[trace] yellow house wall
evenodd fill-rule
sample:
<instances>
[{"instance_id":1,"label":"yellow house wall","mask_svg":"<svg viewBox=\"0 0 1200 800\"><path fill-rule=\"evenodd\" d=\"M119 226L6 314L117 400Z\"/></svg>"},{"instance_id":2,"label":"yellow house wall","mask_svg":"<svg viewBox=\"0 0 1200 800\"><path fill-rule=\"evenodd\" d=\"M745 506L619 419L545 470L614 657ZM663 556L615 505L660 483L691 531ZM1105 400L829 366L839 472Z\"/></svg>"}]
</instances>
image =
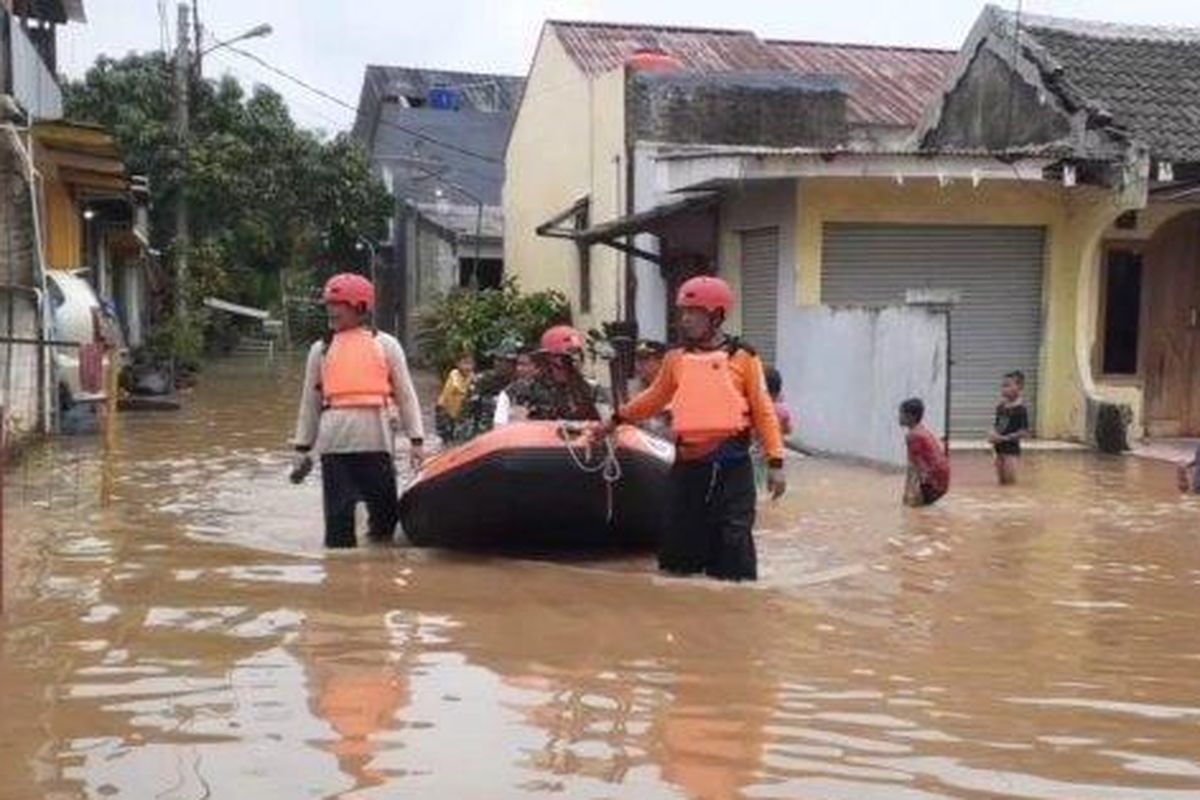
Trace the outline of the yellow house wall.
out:
<instances>
[{"instance_id":1,"label":"yellow house wall","mask_svg":"<svg viewBox=\"0 0 1200 800\"><path fill-rule=\"evenodd\" d=\"M569 295L578 327L591 327L616 318L621 309L625 256L608 246L591 247L591 312L580 312L579 258L574 244L566 240L537 236L536 228L583 197L591 197L591 224L610 220L626 214L624 72L621 68L590 79L574 65L551 28L546 29L540 42L508 148L504 194L506 268L526 291L557 289Z\"/></svg>"},{"instance_id":2,"label":"yellow house wall","mask_svg":"<svg viewBox=\"0 0 1200 800\"><path fill-rule=\"evenodd\" d=\"M1131 229L1118 229L1111 225L1104 229L1094 247L1088 254L1087 268L1081 270L1079 317L1081 360L1086 360L1088 371L1095 373L1093 392L1097 397L1131 406L1133 414L1131 435L1139 439L1145 432L1144 403L1144 386L1139 376L1106 376L1098 373L1098 348L1102 345L1101 313L1103 270L1103 245L1109 241L1144 242L1152 238L1161 226L1178 215L1200 209L1200 203L1155 203L1137 211L1137 225Z\"/></svg>"},{"instance_id":3,"label":"yellow house wall","mask_svg":"<svg viewBox=\"0 0 1200 800\"><path fill-rule=\"evenodd\" d=\"M49 267L55 269L71 269L83 266L82 241L83 237L81 213L74 200L67 186L55 179L47 179L44 183L45 220L43 224L46 235L46 256Z\"/></svg>"},{"instance_id":4,"label":"yellow house wall","mask_svg":"<svg viewBox=\"0 0 1200 800\"><path fill-rule=\"evenodd\" d=\"M605 222L624 216L627 212L626 200L625 90L625 74L623 69L616 69L596 77L591 83L590 128L592 223ZM581 315L580 324L598 327L601 323L619 318L623 305L623 291L626 256L619 251L604 245L591 247L592 279L592 313Z\"/></svg>"},{"instance_id":5,"label":"yellow house wall","mask_svg":"<svg viewBox=\"0 0 1200 800\"><path fill-rule=\"evenodd\" d=\"M1066 189L1055 184L1027 182L990 182L974 187L969 180L956 180L945 186L931 180L910 180L901 185L892 180L826 178L797 182L796 304L819 304L822 256L822 226L827 222L874 222L908 224L1037 225L1046 227L1045 284L1043 294L1043 341L1041 357L1041 384L1037 413L1040 437L1082 439L1086 433L1086 395L1096 393L1088 356L1095 333L1094 313L1088 314L1089 293L1102 233L1123 209L1112 193L1086 188Z\"/></svg>"},{"instance_id":6,"label":"yellow house wall","mask_svg":"<svg viewBox=\"0 0 1200 800\"><path fill-rule=\"evenodd\" d=\"M539 237L535 228L591 192L591 165L589 152L591 92L588 80L570 59L550 27L544 28L508 144L503 195L505 270L517 278L523 291L558 289L564 291L578 308L578 260L575 245L567 240Z\"/></svg>"}]
</instances>

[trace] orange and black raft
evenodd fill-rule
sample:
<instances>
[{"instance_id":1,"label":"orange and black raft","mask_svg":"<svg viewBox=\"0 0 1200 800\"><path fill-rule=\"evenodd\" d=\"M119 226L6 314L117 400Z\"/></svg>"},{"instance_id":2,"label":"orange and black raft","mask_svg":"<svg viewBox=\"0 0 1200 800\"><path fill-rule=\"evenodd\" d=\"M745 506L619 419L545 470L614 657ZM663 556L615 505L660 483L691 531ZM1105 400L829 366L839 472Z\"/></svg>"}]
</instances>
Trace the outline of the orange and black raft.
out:
<instances>
[{"instance_id":1,"label":"orange and black raft","mask_svg":"<svg viewBox=\"0 0 1200 800\"><path fill-rule=\"evenodd\" d=\"M589 429L575 423L530 421L510 424L484 434L431 460L400 498L401 527L413 545L457 549L527 549L550 550L639 549L655 547L661 534L668 490L668 473L675 456L673 445L631 426L621 426L608 444L593 441Z\"/></svg>"}]
</instances>

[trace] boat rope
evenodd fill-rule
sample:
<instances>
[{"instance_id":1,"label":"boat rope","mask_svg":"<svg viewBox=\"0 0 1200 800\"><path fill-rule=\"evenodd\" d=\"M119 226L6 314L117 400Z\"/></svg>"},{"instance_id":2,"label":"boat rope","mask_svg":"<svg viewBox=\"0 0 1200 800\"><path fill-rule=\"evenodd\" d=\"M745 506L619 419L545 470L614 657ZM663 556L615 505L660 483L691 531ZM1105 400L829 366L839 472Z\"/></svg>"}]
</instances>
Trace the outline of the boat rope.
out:
<instances>
[{"instance_id":1,"label":"boat rope","mask_svg":"<svg viewBox=\"0 0 1200 800\"><path fill-rule=\"evenodd\" d=\"M614 486L622 479L622 470L617 454L616 433L604 436L604 452L601 458L594 463L589 463L587 455L589 447L576 448L571 441L579 432L578 428L565 422L560 422L559 431L571 459L577 468L586 474L600 474L606 488L607 514L606 521L611 524L614 516Z\"/></svg>"}]
</instances>

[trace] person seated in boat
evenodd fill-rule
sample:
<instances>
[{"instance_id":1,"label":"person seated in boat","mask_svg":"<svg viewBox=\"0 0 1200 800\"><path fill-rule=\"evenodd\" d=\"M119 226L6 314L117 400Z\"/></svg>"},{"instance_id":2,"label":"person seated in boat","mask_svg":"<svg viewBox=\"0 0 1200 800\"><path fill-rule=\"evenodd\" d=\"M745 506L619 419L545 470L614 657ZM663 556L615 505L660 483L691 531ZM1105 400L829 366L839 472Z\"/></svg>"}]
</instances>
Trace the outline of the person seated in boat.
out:
<instances>
[{"instance_id":1,"label":"person seated in boat","mask_svg":"<svg viewBox=\"0 0 1200 800\"><path fill-rule=\"evenodd\" d=\"M516 355L514 378L495 398L492 420L492 428L527 419L540 372L534 353L531 349L524 349Z\"/></svg>"},{"instance_id":2,"label":"person seated in boat","mask_svg":"<svg viewBox=\"0 0 1200 800\"><path fill-rule=\"evenodd\" d=\"M523 348L523 344L518 338L508 337L486 355L491 359L491 367L479 374L474 385L475 393L482 397L495 397L509 386L516 378L517 364L518 358Z\"/></svg>"},{"instance_id":3,"label":"person seated in boat","mask_svg":"<svg viewBox=\"0 0 1200 800\"><path fill-rule=\"evenodd\" d=\"M581 370L584 340L578 331L566 324L550 328L543 334L540 347L535 356L539 374L529 389L526 405L528 419L536 420L598 421L600 417L597 406L599 398L598 388L586 379Z\"/></svg>"},{"instance_id":4,"label":"person seated in boat","mask_svg":"<svg viewBox=\"0 0 1200 800\"><path fill-rule=\"evenodd\" d=\"M635 392L640 393L651 386L661 370L664 358L668 349L664 343L651 340L640 340L635 347L634 362ZM664 411L642 422L639 427L661 438L671 439L670 412Z\"/></svg>"},{"instance_id":5,"label":"person seated in boat","mask_svg":"<svg viewBox=\"0 0 1200 800\"><path fill-rule=\"evenodd\" d=\"M492 366L478 375L472 386L472 391L467 401L467 413L471 437L505 422L497 422L497 409L501 402L508 402L503 394L516 378L516 365L522 346L520 339L513 337L506 337L498 346L488 353Z\"/></svg>"},{"instance_id":6,"label":"person seated in boat","mask_svg":"<svg viewBox=\"0 0 1200 800\"><path fill-rule=\"evenodd\" d=\"M290 477L299 484L313 467L312 452L320 453L326 546L332 548L355 547L355 506L365 500L369 513L371 539L392 542L399 515L397 486L394 462L394 429L388 422L389 406L394 406L410 440L410 459L413 469L419 469L424 458L422 414L402 347L394 337L369 327L376 296L372 282L361 276L344 272L331 278L324 287L323 297L329 317L330 333L313 345L308 354L294 441L297 457Z\"/></svg>"},{"instance_id":7,"label":"person seated in boat","mask_svg":"<svg viewBox=\"0 0 1200 800\"><path fill-rule=\"evenodd\" d=\"M444 443L450 443L470 437L464 435L467 426L467 399L473 392L475 376L475 359L470 353L463 353L457 360L455 366L448 374L438 398L435 409L435 422L438 434Z\"/></svg>"},{"instance_id":8,"label":"person seated in boat","mask_svg":"<svg viewBox=\"0 0 1200 800\"><path fill-rule=\"evenodd\" d=\"M673 489L671 522L664 531L658 565L666 572L679 575L703 573L722 580L756 580L757 561L753 534L757 497L749 447L756 434L763 443L769 463L768 486L775 499L785 493L784 450L778 419L766 388L763 363L752 349L726 334L722 328L735 300L728 284L717 277L701 276L683 282L676 297L683 345L668 352L653 384L615 413L609 431L621 422L639 423L670 407L678 454L671 475Z\"/></svg>"}]
</instances>

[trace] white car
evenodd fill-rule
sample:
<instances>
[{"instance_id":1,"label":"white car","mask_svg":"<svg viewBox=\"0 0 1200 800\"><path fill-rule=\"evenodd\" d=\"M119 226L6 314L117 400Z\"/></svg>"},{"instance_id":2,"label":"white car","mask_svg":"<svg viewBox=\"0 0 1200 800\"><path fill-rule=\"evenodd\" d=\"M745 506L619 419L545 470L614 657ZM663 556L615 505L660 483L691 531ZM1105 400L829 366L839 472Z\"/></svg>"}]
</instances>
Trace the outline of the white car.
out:
<instances>
[{"instance_id":1,"label":"white car","mask_svg":"<svg viewBox=\"0 0 1200 800\"><path fill-rule=\"evenodd\" d=\"M80 366L82 345L97 344L97 329L105 331L104 335L117 338L116 347L121 348L119 326L105 310L91 285L83 276L88 270L71 271L55 270L47 273L47 282L52 308L53 340L80 346L58 346L53 349L53 362L60 409L67 410L77 404L99 403L106 398L101 385L100 391L83 391ZM108 365L109 356L105 354L102 364L105 369Z\"/></svg>"}]
</instances>

